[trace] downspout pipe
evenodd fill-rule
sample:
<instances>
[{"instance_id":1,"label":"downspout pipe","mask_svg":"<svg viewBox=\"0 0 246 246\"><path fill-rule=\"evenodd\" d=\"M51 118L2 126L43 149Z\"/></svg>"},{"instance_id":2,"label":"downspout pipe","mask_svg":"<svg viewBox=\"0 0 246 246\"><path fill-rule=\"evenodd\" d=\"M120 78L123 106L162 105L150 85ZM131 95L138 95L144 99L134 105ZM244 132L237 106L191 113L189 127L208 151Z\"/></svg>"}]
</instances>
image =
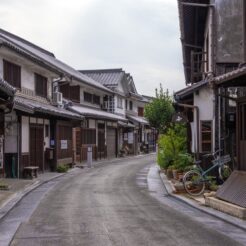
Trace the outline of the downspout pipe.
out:
<instances>
[{"instance_id":1,"label":"downspout pipe","mask_svg":"<svg viewBox=\"0 0 246 246\"><path fill-rule=\"evenodd\" d=\"M177 102L174 104L180 107L186 108L190 108L196 111L196 124L197 134L196 138L197 136L196 142L197 142L195 154L197 160L199 160L199 118L200 120L199 114L199 110L198 106L196 106L188 104L178 103Z\"/></svg>"}]
</instances>

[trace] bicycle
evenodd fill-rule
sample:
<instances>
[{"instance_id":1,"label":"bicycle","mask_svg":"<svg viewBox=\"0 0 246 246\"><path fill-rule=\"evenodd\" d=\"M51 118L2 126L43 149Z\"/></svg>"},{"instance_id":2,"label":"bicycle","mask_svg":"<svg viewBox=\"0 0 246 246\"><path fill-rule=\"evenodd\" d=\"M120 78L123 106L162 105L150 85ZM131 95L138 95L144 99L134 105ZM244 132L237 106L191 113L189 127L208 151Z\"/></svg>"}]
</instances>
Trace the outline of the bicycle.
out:
<instances>
[{"instance_id":1,"label":"bicycle","mask_svg":"<svg viewBox=\"0 0 246 246\"><path fill-rule=\"evenodd\" d=\"M216 168L218 168L219 173L219 177L223 182L227 178L228 178L232 171L227 163L228 163L232 160L231 159L230 155L219 156L218 153L222 151L221 150L217 150L217 151L211 154L202 155L204 156L202 157L207 157L212 156L213 158L212 162L213 166L207 169L208 170L203 170L201 166L200 165L201 161L195 161L194 165L195 164L196 168L191 170L186 173L185 174L183 178L183 184L185 189L187 193L193 196L198 196L204 193L206 186L206 184L210 182L210 180L207 175L210 171Z\"/></svg>"}]
</instances>

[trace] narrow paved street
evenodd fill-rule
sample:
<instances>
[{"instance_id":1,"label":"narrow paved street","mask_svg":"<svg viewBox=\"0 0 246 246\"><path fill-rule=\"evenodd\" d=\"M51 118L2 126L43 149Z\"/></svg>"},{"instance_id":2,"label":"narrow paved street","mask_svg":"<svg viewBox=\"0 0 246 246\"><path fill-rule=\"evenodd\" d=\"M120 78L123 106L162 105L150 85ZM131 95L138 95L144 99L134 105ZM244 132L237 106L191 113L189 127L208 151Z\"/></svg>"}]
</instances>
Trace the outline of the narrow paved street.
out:
<instances>
[{"instance_id":1,"label":"narrow paved street","mask_svg":"<svg viewBox=\"0 0 246 246\"><path fill-rule=\"evenodd\" d=\"M3 231L3 226L10 225L19 227L11 244L16 245L94 245L98 246L105 245L129 245L133 246L142 245L185 245L244 245L245 239L244 232L211 217L176 201L167 196L156 171L154 164L155 155L149 155L144 157L106 164L90 169L77 169L65 176L42 186L24 198L15 209L11 211L5 219L0 224L0 235ZM238 243L231 238L238 238Z\"/></svg>"}]
</instances>

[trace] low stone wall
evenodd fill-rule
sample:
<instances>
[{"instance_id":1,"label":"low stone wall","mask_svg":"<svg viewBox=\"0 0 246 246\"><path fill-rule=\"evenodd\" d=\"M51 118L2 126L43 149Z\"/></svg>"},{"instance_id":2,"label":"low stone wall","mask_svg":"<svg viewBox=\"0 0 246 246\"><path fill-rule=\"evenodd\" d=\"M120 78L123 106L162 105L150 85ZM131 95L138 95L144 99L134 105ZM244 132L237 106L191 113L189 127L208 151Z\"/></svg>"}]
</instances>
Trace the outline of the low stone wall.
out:
<instances>
[{"instance_id":1,"label":"low stone wall","mask_svg":"<svg viewBox=\"0 0 246 246\"><path fill-rule=\"evenodd\" d=\"M205 197L205 205L213 208L220 211L231 215L237 217L241 219L246 219L246 208L243 208L238 206L221 200L214 197Z\"/></svg>"}]
</instances>

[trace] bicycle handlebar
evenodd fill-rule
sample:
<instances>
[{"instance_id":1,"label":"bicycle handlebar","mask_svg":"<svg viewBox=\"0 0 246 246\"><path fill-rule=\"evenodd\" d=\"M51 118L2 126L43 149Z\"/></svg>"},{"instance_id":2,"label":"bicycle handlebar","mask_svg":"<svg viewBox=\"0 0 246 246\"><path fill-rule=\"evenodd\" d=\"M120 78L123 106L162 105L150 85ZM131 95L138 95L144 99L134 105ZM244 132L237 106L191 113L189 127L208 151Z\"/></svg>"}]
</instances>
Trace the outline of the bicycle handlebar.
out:
<instances>
[{"instance_id":1,"label":"bicycle handlebar","mask_svg":"<svg viewBox=\"0 0 246 246\"><path fill-rule=\"evenodd\" d=\"M217 154L223 151L221 150L223 149L219 149L215 151L215 152L202 155L202 157L203 157L207 158L211 156L215 159Z\"/></svg>"}]
</instances>

